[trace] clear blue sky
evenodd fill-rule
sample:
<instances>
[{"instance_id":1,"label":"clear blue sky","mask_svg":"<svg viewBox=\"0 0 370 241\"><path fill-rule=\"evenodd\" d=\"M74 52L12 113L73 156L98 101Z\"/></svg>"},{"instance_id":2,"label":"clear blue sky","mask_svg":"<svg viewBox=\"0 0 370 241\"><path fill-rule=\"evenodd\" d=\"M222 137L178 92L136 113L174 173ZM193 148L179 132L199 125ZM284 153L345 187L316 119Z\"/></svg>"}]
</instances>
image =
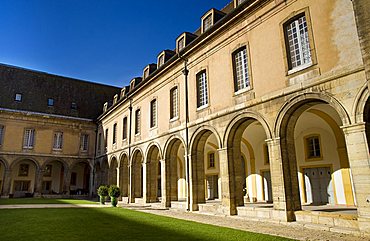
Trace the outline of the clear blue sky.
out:
<instances>
[{"instance_id":1,"label":"clear blue sky","mask_svg":"<svg viewBox=\"0 0 370 241\"><path fill-rule=\"evenodd\" d=\"M148 64L156 61L156 57L163 49L175 49L175 39L184 31L194 32L200 25L200 17L211 8L221 9L231 0L173 0L169 1L85 0L0 0L0 63L8 64L55 74L87 80L121 87L129 82L131 78L142 74L142 69Z\"/></svg>"}]
</instances>

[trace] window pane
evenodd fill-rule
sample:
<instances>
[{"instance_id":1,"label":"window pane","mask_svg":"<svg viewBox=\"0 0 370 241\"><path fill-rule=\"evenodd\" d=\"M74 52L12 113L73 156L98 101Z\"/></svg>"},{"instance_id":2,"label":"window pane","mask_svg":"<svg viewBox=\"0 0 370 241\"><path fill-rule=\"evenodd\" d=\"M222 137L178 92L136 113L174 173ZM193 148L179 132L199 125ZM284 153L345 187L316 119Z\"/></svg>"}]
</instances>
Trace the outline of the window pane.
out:
<instances>
[{"instance_id":1,"label":"window pane","mask_svg":"<svg viewBox=\"0 0 370 241\"><path fill-rule=\"evenodd\" d=\"M183 37L179 39L178 44L178 51L180 51L185 47L184 38L185 37Z\"/></svg>"},{"instance_id":2,"label":"window pane","mask_svg":"<svg viewBox=\"0 0 370 241\"><path fill-rule=\"evenodd\" d=\"M288 49L288 53L290 57L290 69L297 67L301 65L308 64L312 62L311 57L309 40L307 24L305 14L297 19L289 23L286 27L287 41Z\"/></svg>"},{"instance_id":3,"label":"window pane","mask_svg":"<svg viewBox=\"0 0 370 241\"><path fill-rule=\"evenodd\" d=\"M150 127L155 127L157 122L156 120L157 116L157 102L158 101L155 100L151 101L150 109L151 113L150 122Z\"/></svg>"},{"instance_id":4,"label":"window pane","mask_svg":"<svg viewBox=\"0 0 370 241\"><path fill-rule=\"evenodd\" d=\"M246 48L237 51L234 55L234 66L235 70L234 71L236 76L235 77L235 91L237 91L251 87L250 86L249 75L248 64L248 60Z\"/></svg>"},{"instance_id":5,"label":"window pane","mask_svg":"<svg viewBox=\"0 0 370 241\"><path fill-rule=\"evenodd\" d=\"M164 63L164 55L162 55L159 57L158 66L162 66Z\"/></svg>"},{"instance_id":6,"label":"window pane","mask_svg":"<svg viewBox=\"0 0 370 241\"><path fill-rule=\"evenodd\" d=\"M117 125L116 122L113 126L113 144L117 143L116 142L117 132Z\"/></svg>"},{"instance_id":7,"label":"window pane","mask_svg":"<svg viewBox=\"0 0 370 241\"><path fill-rule=\"evenodd\" d=\"M62 149L63 137L63 133L61 132L58 132L54 133L54 140L53 149Z\"/></svg>"},{"instance_id":8,"label":"window pane","mask_svg":"<svg viewBox=\"0 0 370 241\"><path fill-rule=\"evenodd\" d=\"M26 129L24 134L23 143L23 147L26 148L33 148L34 144L34 129Z\"/></svg>"},{"instance_id":9,"label":"window pane","mask_svg":"<svg viewBox=\"0 0 370 241\"><path fill-rule=\"evenodd\" d=\"M170 117L171 119L177 117L178 115L178 88L176 87L172 89L171 88L170 95L170 109L171 109L170 113Z\"/></svg>"},{"instance_id":10,"label":"window pane","mask_svg":"<svg viewBox=\"0 0 370 241\"><path fill-rule=\"evenodd\" d=\"M49 98L47 102L48 106L54 106L54 100L55 99Z\"/></svg>"},{"instance_id":11,"label":"window pane","mask_svg":"<svg viewBox=\"0 0 370 241\"><path fill-rule=\"evenodd\" d=\"M140 118L141 112L140 114L140 109L138 110L136 110L135 117L135 134L139 134L140 132L140 124L141 126L140 120L141 116Z\"/></svg>"},{"instance_id":12,"label":"window pane","mask_svg":"<svg viewBox=\"0 0 370 241\"><path fill-rule=\"evenodd\" d=\"M22 100L22 94L18 93L16 94L15 95L15 101L17 101L21 102Z\"/></svg>"},{"instance_id":13,"label":"window pane","mask_svg":"<svg viewBox=\"0 0 370 241\"><path fill-rule=\"evenodd\" d=\"M204 106L208 104L208 89L207 82L206 73L205 71L198 74L197 79L197 88L198 86L197 98L198 108L202 106Z\"/></svg>"},{"instance_id":14,"label":"window pane","mask_svg":"<svg viewBox=\"0 0 370 241\"><path fill-rule=\"evenodd\" d=\"M203 30L204 32L208 30L212 25L212 14L209 14L203 21Z\"/></svg>"},{"instance_id":15,"label":"window pane","mask_svg":"<svg viewBox=\"0 0 370 241\"><path fill-rule=\"evenodd\" d=\"M127 138L127 118L126 116L123 120L123 134L122 138L125 139Z\"/></svg>"}]
</instances>

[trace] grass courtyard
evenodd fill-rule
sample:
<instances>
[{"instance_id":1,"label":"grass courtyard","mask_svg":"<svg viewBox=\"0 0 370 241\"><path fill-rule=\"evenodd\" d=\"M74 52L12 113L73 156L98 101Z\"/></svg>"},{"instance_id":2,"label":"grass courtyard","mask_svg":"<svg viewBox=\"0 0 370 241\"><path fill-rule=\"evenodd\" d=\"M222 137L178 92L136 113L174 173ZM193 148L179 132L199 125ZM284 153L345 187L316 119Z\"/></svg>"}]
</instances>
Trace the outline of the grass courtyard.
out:
<instances>
[{"instance_id":1,"label":"grass courtyard","mask_svg":"<svg viewBox=\"0 0 370 241\"><path fill-rule=\"evenodd\" d=\"M36 240L66 240L70 241L77 240L149 240L153 241L158 240L184 240L188 241L193 240L223 240L227 241L238 240L289 240L284 238L248 232L182 220L166 217L120 208L76 208L48 209L0 209L0 240L15 240L20 241L25 240L29 241Z\"/></svg>"},{"instance_id":2,"label":"grass courtyard","mask_svg":"<svg viewBox=\"0 0 370 241\"><path fill-rule=\"evenodd\" d=\"M0 199L0 205L9 205L28 204L98 204L98 202L91 201L89 200L69 199L61 199L41 198L13 198L7 199L9 198L3 198L5 199Z\"/></svg>"}]
</instances>

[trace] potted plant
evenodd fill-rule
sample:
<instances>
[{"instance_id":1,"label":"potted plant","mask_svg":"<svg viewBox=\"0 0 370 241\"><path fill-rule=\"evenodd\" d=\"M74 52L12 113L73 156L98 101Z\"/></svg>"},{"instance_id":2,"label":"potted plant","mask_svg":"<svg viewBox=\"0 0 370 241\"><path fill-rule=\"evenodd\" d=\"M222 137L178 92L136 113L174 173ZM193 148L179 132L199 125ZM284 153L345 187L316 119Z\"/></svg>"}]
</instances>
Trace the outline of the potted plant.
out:
<instances>
[{"instance_id":1,"label":"potted plant","mask_svg":"<svg viewBox=\"0 0 370 241\"><path fill-rule=\"evenodd\" d=\"M111 185L109 188L108 193L111 199L111 205L114 207L118 206L117 205L117 199L120 195L120 191L119 187L118 187L115 185Z\"/></svg>"},{"instance_id":2,"label":"potted plant","mask_svg":"<svg viewBox=\"0 0 370 241\"><path fill-rule=\"evenodd\" d=\"M97 190L97 192L100 198L100 204L104 205L105 203L106 196L108 196L108 187L105 185L101 185Z\"/></svg>"}]
</instances>

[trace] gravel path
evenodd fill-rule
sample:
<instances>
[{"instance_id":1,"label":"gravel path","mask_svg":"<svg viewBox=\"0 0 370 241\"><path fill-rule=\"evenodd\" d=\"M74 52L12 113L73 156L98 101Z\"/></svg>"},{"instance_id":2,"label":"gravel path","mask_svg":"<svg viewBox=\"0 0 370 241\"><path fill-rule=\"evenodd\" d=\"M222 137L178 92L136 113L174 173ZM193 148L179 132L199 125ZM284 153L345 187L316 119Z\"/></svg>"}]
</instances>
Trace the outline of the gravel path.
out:
<instances>
[{"instance_id":1,"label":"gravel path","mask_svg":"<svg viewBox=\"0 0 370 241\"><path fill-rule=\"evenodd\" d=\"M174 210L153 209L148 207L143 206L121 205L122 207L148 213L192 221L237 229L246 231L255 232L277 236L285 237L298 240L323 241L370 241L370 237L361 237L331 232L308 229L294 223L281 224L272 222L251 221L235 216L220 216L210 215Z\"/></svg>"}]
</instances>

